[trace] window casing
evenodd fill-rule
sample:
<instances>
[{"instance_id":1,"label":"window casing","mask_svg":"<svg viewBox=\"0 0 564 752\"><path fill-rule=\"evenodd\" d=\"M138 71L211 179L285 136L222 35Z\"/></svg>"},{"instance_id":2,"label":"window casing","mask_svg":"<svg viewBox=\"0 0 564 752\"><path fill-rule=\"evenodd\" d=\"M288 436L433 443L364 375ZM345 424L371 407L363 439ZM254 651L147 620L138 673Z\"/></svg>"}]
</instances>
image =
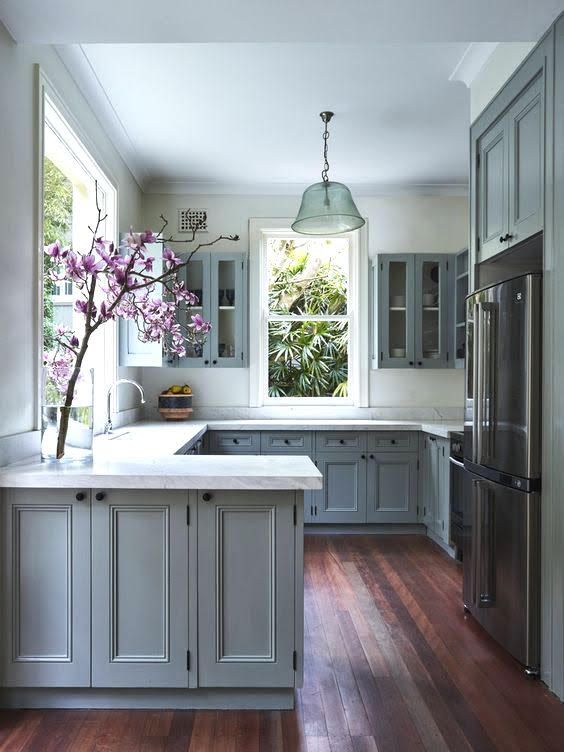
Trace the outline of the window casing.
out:
<instances>
[{"instance_id":1,"label":"window casing","mask_svg":"<svg viewBox=\"0 0 564 752\"><path fill-rule=\"evenodd\" d=\"M251 405L258 406L292 405L309 406L344 406L365 404L365 389L363 367L366 346L362 347L366 332L359 322L360 306L368 298L361 290L359 271L363 261L359 248L364 247L363 238L358 232L325 239L335 244L334 253L340 248L348 258L345 264L340 260L339 264L346 277L346 304L342 310L322 310L318 313L313 313L307 303L300 311L290 310L272 303L271 269L270 265L272 250L285 241L299 245L307 244L307 238L289 230L290 221L270 220L250 220L251 255L250 294L251 310L250 329ZM347 341L346 369L348 373L348 388L345 396L333 396L333 392L304 396L280 392L276 396L275 379L273 373L272 334L276 327L298 328L307 322L327 328L336 327L341 331L333 332L336 336L344 336ZM253 310L259 310L259 321L253 320Z\"/></svg>"}]
</instances>

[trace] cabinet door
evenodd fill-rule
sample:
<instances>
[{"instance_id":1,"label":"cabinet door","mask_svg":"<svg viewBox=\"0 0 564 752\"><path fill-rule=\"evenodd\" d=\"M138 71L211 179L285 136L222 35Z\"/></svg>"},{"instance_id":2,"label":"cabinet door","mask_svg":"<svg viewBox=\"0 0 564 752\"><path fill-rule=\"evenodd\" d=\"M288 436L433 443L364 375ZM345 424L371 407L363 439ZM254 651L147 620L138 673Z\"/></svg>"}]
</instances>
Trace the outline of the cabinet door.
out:
<instances>
[{"instance_id":1,"label":"cabinet door","mask_svg":"<svg viewBox=\"0 0 564 752\"><path fill-rule=\"evenodd\" d=\"M509 182L508 175L509 149L508 144L507 119L504 117L484 134L478 142L478 214L479 260L484 260L508 248L508 242L500 240L508 234L508 190Z\"/></svg>"},{"instance_id":2,"label":"cabinet door","mask_svg":"<svg viewBox=\"0 0 564 752\"><path fill-rule=\"evenodd\" d=\"M415 259L415 358L417 367L434 368L446 367L450 364L449 341L449 317L450 311L449 302L448 265L449 257L445 255L436 255L416 254Z\"/></svg>"},{"instance_id":3,"label":"cabinet door","mask_svg":"<svg viewBox=\"0 0 564 752\"><path fill-rule=\"evenodd\" d=\"M412 454L375 453L369 455L367 482L367 521L374 523L412 523L417 522L417 454Z\"/></svg>"},{"instance_id":4,"label":"cabinet door","mask_svg":"<svg viewBox=\"0 0 564 752\"><path fill-rule=\"evenodd\" d=\"M323 489L313 492L312 497L315 515L314 522L343 523L366 523L366 483L367 463L366 454L339 452L328 454L317 454L316 463L323 476Z\"/></svg>"},{"instance_id":5,"label":"cabinet door","mask_svg":"<svg viewBox=\"0 0 564 752\"><path fill-rule=\"evenodd\" d=\"M187 491L165 491L113 490L105 493L103 500L93 500L92 515L92 685L96 687L120 686L135 687L188 687L187 654L188 646L188 602L189 580L196 575L188 560Z\"/></svg>"},{"instance_id":6,"label":"cabinet door","mask_svg":"<svg viewBox=\"0 0 564 752\"><path fill-rule=\"evenodd\" d=\"M434 528L435 519L436 491L438 474L436 444L436 437L426 436L423 439L423 448L421 460L422 491L423 491L420 501L420 521L428 527Z\"/></svg>"},{"instance_id":7,"label":"cabinet door","mask_svg":"<svg viewBox=\"0 0 564 752\"><path fill-rule=\"evenodd\" d=\"M246 304L246 258L240 253L212 252L211 257L211 298L213 326L210 339L211 365L215 367L244 367L246 360L246 339L244 327Z\"/></svg>"},{"instance_id":8,"label":"cabinet door","mask_svg":"<svg viewBox=\"0 0 564 752\"><path fill-rule=\"evenodd\" d=\"M448 439L437 438L435 443L437 483L435 490L436 496L436 503L434 511L434 529L437 535L443 540L448 543L449 536L450 516L450 470L449 455L450 447Z\"/></svg>"},{"instance_id":9,"label":"cabinet door","mask_svg":"<svg viewBox=\"0 0 564 752\"><path fill-rule=\"evenodd\" d=\"M190 325L192 316L198 314L208 321L212 318L210 263L210 254L198 252L190 261L188 265L179 274L187 289L197 295L198 301L193 307L183 303L177 306L177 317L182 326ZM187 348L185 357L181 358L170 357L168 364L183 367L202 367L210 364L211 360L210 338L202 345L193 345ZM181 259L187 260L186 254L182 254Z\"/></svg>"},{"instance_id":10,"label":"cabinet door","mask_svg":"<svg viewBox=\"0 0 564 752\"><path fill-rule=\"evenodd\" d=\"M414 347L414 291L415 287L414 276L414 258L413 254L403 255L384 255L378 258L378 285L373 288L378 290L378 317L379 341L377 347L379 367L396 368L413 367L415 358Z\"/></svg>"},{"instance_id":11,"label":"cabinet door","mask_svg":"<svg viewBox=\"0 0 564 752\"><path fill-rule=\"evenodd\" d=\"M518 243L543 229L544 224L543 207L544 163L544 117L543 94L544 79L540 74L511 108L507 116L509 132L509 221L510 245Z\"/></svg>"},{"instance_id":12,"label":"cabinet door","mask_svg":"<svg viewBox=\"0 0 564 752\"><path fill-rule=\"evenodd\" d=\"M2 518L3 621L2 658L0 685L31 687L74 687L90 685L90 513L89 492L78 494L71 490L22 490L6 490L1 510Z\"/></svg>"},{"instance_id":13,"label":"cabinet door","mask_svg":"<svg viewBox=\"0 0 564 752\"><path fill-rule=\"evenodd\" d=\"M119 361L119 366L163 366L163 349L161 342L140 342L139 337L139 331L135 321L118 317ZM147 256L154 256L153 275L160 275L162 268L162 251L163 247L161 243L147 244Z\"/></svg>"},{"instance_id":14,"label":"cabinet door","mask_svg":"<svg viewBox=\"0 0 564 752\"><path fill-rule=\"evenodd\" d=\"M293 652L295 648L294 623L295 552L294 493L285 491L219 491L198 495L198 553L199 687L294 687Z\"/></svg>"}]
</instances>

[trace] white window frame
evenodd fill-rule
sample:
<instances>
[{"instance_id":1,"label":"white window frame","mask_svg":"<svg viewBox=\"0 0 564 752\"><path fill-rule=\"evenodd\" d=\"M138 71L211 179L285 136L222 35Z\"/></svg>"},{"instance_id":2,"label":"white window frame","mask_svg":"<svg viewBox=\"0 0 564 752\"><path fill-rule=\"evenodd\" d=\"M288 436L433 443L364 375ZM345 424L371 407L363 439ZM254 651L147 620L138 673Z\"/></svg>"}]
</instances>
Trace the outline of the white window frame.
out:
<instances>
[{"instance_id":1,"label":"white window frame","mask_svg":"<svg viewBox=\"0 0 564 752\"><path fill-rule=\"evenodd\" d=\"M96 178L106 200L105 211L107 215L102 235L110 239L117 237L118 206L118 191L117 184L105 167L90 139L42 70L38 67L38 83L39 105L37 172L38 178L38 219L37 223L38 273L38 296L37 365L38 369L37 384L37 403L36 418L38 427L41 426L42 358L43 348L43 263L44 259L43 238L43 228L44 180L43 169L45 154L45 132L47 115L51 115L53 123L58 125L57 135L82 168L92 179ZM95 390L94 401L95 408L94 421L94 429L96 433L102 430L105 417L103 396L108 386L116 380L118 375L117 327L115 322L107 322L97 333L103 341L104 362L102 369L97 369L94 386Z\"/></svg>"},{"instance_id":2,"label":"white window frame","mask_svg":"<svg viewBox=\"0 0 564 752\"><path fill-rule=\"evenodd\" d=\"M249 272L250 334L249 341L250 405L255 407L268 406L353 406L362 407L368 405L369 360L368 355L368 279L367 234L365 229L337 236L349 239L349 312L341 318L349 320L349 397L288 397L276 398L268 396L268 292L267 241L272 238L293 238L303 240L305 236L293 232L290 227L293 220L289 218L251 218L249 223L250 255ZM312 319L332 319L336 317L311 316Z\"/></svg>"}]
</instances>

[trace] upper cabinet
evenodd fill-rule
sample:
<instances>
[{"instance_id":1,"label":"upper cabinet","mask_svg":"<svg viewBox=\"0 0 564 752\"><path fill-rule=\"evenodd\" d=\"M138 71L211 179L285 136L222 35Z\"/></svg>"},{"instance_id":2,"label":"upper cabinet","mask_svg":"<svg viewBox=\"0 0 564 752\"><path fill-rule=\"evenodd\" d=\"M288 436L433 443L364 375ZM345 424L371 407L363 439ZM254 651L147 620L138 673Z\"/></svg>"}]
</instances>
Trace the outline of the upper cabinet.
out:
<instances>
[{"instance_id":1,"label":"upper cabinet","mask_svg":"<svg viewBox=\"0 0 564 752\"><path fill-rule=\"evenodd\" d=\"M377 291L374 313L377 324L374 328L376 336L375 351L378 367L389 368L441 368L453 365L449 340L451 306L449 300L451 286L448 282L450 271L449 265L451 256L447 254L391 254L379 256L373 267L376 278L372 289Z\"/></svg>"},{"instance_id":2,"label":"upper cabinet","mask_svg":"<svg viewBox=\"0 0 564 752\"><path fill-rule=\"evenodd\" d=\"M467 248L458 253L454 258L454 323L454 355L456 368L464 368L466 355L466 314L465 299L468 294L469 286L469 253Z\"/></svg>"},{"instance_id":3,"label":"upper cabinet","mask_svg":"<svg viewBox=\"0 0 564 752\"><path fill-rule=\"evenodd\" d=\"M191 323L191 317L198 314L213 325L204 345L188 347L185 358L162 353L160 344L147 345L138 341L135 322L125 321L120 323L120 365L184 367L245 367L247 360L247 255L243 252L229 252L213 251L205 253L198 252L178 274L189 290L195 293L199 300L193 307L183 303L177 307L178 320L184 325ZM182 259L187 257L179 254Z\"/></svg>"},{"instance_id":4,"label":"upper cabinet","mask_svg":"<svg viewBox=\"0 0 564 752\"><path fill-rule=\"evenodd\" d=\"M471 210L474 259L478 263L512 247L541 231L544 225L544 94L545 78L541 59L533 56L472 127Z\"/></svg>"}]
</instances>

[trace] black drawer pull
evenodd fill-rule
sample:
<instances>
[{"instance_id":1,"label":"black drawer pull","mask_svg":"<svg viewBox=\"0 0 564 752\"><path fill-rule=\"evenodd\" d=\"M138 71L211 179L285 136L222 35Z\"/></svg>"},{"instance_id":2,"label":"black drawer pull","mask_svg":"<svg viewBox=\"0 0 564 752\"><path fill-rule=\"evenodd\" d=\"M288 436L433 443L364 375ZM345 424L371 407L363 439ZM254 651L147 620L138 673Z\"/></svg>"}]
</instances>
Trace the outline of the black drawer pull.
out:
<instances>
[{"instance_id":1,"label":"black drawer pull","mask_svg":"<svg viewBox=\"0 0 564 752\"><path fill-rule=\"evenodd\" d=\"M362 454L361 457L362 459L366 459L366 455L364 454Z\"/></svg>"},{"instance_id":2,"label":"black drawer pull","mask_svg":"<svg viewBox=\"0 0 564 752\"><path fill-rule=\"evenodd\" d=\"M394 445L396 444L396 440L395 439L391 439L391 444Z\"/></svg>"},{"instance_id":3,"label":"black drawer pull","mask_svg":"<svg viewBox=\"0 0 564 752\"><path fill-rule=\"evenodd\" d=\"M97 501L101 501L104 500L105 496L105 493L103 492L98 492L97 494L96 492L95 498Z\"/></svg>"},{"instance_id":4,"label":"black drawer pull","mask_svg":"<svg viewBox=\"0 0 564 752\"><path fill-rule=\"evenodd\" d=\"M85 494L82 492L78 492L76 495L76 500L79 501L83 501L85 498Z\"/></svg>"},{"instance_id":5,"label":"black drawer pull","mask_svg":"<svg viewBox=\"0 0 564 752\"><path fill-rule=\"evenodd\" d=\"M287 446L288 445L290 444L290 440L289 439L285 439L284 442Z\"/></svg>"},{"instance_id":6,"label":"black drawer pull","mask_svg":"<svg viewBox=\"0 0 564 752\"><path fill-rule=\"evenodd\" d=\"M344 439L340 439L339 442L342 446L343 445L345 444L345 440Z\"/></svg>"},{"instance_id":7,"label":"black drawer pull","mask_svg":"<svg viewBox=\"0 0 564 752\"><path fill-rule=\"evenodd\" d=\"M239 440L236 438L234 438L233 441L233 443L237 445L239 444Z\"/></svg>"},{"instance_id":8,"label":"black drawer pull","mask_svg":"<svg viewBox=\"0 0 564 752\"><path fill-rule=\"evenodd\" d=\"M374 459L375 458L373 454L370 454L369 458L372 459Z\"/></svg>"},{"instance_id":9,"label":"black drawer pull","mask_svg":"<svg viewBox=\"0 0 564 752\"><path fill-rule=\"evenodd\" d=\"M205 492L202 496L203 501L207 501L205 502L211 501L213 497L211 493Z\"/></svg>"}]
</instances>

